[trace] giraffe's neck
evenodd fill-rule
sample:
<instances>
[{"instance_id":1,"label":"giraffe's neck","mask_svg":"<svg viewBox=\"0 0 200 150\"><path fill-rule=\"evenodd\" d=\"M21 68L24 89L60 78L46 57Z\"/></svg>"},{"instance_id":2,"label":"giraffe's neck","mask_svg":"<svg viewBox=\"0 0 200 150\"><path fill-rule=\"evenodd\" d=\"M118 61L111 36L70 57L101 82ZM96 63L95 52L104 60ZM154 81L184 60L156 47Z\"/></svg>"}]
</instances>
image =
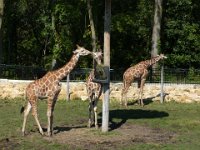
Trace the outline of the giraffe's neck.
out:
<instances>
[{"instance_id":1,"label":"giraffe's neck","mask_svg":"<svg viewBox=\"0 0 200 150\"><path fill-rule=\"evenodd\" d=\"M147 68L151 66L160 60L160 59L159 55L158 57L155 57L149 60L144 61L145 64Z\"/></svg>"},{"instance_id":2,"label":"giraffe's neck","mask_svg":"<svg viewBox=\"0 0 200 150\"><path fill-rule=\"evenodd\" d=\"M62 80L64 77L65 77L73 70L77 63L79 59L79 55L75 54L71 57L71 58L69 62L67 63L61 68L55 71L54 72L56 76L58 81Z\"/></svg>"},{"instance_id":3,"label":"giraffe's neck","mask_svg":"<svg viewBox=\"0 0 200 150\"><path fill-rule=\"evenodd\" d=\"M101 65L103 63L100 61L97 62L97 60L94 60L94 64L92 65L94 65L94 69L90 72L88 79L89 82L93 82L92 81L95 77L96 69L97 65Z\"/></svg>"}]
</instances>

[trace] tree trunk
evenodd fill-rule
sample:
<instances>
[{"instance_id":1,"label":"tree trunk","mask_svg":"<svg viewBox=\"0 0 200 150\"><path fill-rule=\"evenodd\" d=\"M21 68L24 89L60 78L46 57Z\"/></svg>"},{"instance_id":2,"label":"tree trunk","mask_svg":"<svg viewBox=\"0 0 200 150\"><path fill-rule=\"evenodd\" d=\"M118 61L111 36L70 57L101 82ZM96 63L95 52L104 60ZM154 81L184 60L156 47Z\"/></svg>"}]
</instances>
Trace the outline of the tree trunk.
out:
<instances>
[{"instance_id":1,"label":"tree trunk","mask_svg":"<svg viewBox=\"0 0 200 150\"><path fill-rule=\"evenodd\" d=\"M56 34L55 23L55 16L52 14L54 13L50 14L53 16L51 16L52 22L52 30L55 41L54 49L55 49L57 49L59 45L58 44L56 38L57 38ZM52 60L51 69L54 70L56 66L56 58L54 57L55 53L54 55L54 50L53 51L53 56Z\"/></svg>"},{"instance_id":2,"label":"tree trunk","mask_svg":"<svg viewBox=\"0 0 200 150\"><path fill-rule=\"evenodd\" d=\"M2 24L3 16L4 4L4 0L0 0L0 63L1 65L3 56L1 55L3 55L3 51L2 40Z\"/></svg>"},{"instance_id":3,"label":"tree trunk","mask_svg":"<svg viewBox=\"0 0 200 150\"><path fill-rule=\"evenodd\" d=\"M152 42L151 57L154 57L158 55L158 50L160 46L160 33L161 27L162 11L162 1L164 0L155 0L155 7L154 18L154 22L152 36ZM153 68L156 68L156 65L153 65Z\"/></svg>"},{"instance_id":4,"label":"tree trunk","mask_svg":"<svg viewBox=\"0 0 200 150\"><path fill-rule=\"evenodd\" d=\"M104 99L103 98L102 115L102 132L106 132L108 131L109 119L109 102L110 84L110 33L111 15L111 0L105 0L105 12L104 29L104 65L106 68L106 73L108 80L108 82L103 85Z\"/></svg>"},{"instance_id":5,"label":"tree trunk","mask_svg":"<svg viewBox=\"0 0 200 150\"><path fill-rule=\"evenodd\" d=\"M94 53L96 50L96 36L94 24L92 10L91 4L91 0L87 0L87 6L89 18L91 30L92 36L92 47Z\"/></svg>"}]
</instances>

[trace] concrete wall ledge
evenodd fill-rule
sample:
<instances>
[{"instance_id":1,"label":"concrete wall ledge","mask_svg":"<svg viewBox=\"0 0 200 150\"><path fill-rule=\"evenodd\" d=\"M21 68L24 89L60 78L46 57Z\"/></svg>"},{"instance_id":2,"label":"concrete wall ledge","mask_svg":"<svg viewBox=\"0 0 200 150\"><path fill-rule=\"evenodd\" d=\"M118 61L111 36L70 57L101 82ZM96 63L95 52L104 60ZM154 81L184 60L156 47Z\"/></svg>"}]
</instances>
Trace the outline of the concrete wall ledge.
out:
<instances>
[{"instance_id":1,"label":"concrete wall ledge","mask_svg":"<svg viewBox=\"0 0 200 150\"><path fill-rule=\"evenodd\" d=\"M175 101L184 103L199 102L200 102L200 85L198 84L164 84L165 100L166 101ZM20 98L24 98L25 89L30 82L33 82L29 80L16 80L0 79L0 87L1 89L0 94L0 98L3 99L7 98L8 99ZM70 82L70 98L73 99L79 98L83 100L87 100L87 94L86 89L85 82ZM160 84L150 83L146 83L144 89L143 98L146 99L150 99L154 101L156 100L160 100ZM115 82L110 84L110 98L113 100L119 101L121 98L122 82ZM138 97L138 91L137 84L133 83L129 90L127 97L131 100L136 100ZM62 85L62 89L59 95L59 99L66 99L67 95L66 94L67 91L66 86L66 82L61 82Z\"/></svg>"}]
</instances>

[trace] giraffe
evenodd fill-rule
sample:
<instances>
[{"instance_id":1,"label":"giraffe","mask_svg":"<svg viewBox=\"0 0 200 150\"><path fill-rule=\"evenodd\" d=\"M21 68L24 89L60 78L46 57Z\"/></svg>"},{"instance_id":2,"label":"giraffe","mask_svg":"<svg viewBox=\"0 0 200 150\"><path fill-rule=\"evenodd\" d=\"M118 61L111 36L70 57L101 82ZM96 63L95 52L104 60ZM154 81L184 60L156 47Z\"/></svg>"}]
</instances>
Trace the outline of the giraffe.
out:
<instances>
[{"instance_id":1,"label":"giraffe","mask_svg":"<svg viewBox=\"0 0 200 150\"><path fill-rule=\"evenodd\" d=\"M165 54L161 54L149 60L139 62L139 63L131 67L130 67L124 72L123 77L123 87L121 95L121 104L123 104L123 101L125 97L125 105L127 108L127 94L128 90L131 85L133 81L137 79L138 81L138 88L140 88L139 93L138 103L143 106L144 106L142 96L143 92L143 88L148 74L148 68L152 66L154 64L160 60L167 58L167 57L163 55Z\"/></svg>"},{"instance_id":2,"label":"giraffe","mask_svg":"<svg viewBox=\"0 0 200 150\"><path fill-rule=\"evenodd\" d=\"M39 129L40 134L44 135L43 129L41 127L40 123L38 119L37 110L37 103L38 99L48 98L47 99L47 116L48 120L47 133L48 136L51 136L53 131L53 113L57 98L61 90L61 85L59 82L71 72L76 65L78 61L80 56L85 56L91 54L91 52L87 50L83 47L81 47L77 45L77 49L73 51L73 55L70 60L69 62L68 62L62 67L56 70L52 71L50 71L43 76L43 77L32 82L28 85L25 92L25 96L28 101L25 110L23 106L20 113L24 112L24 119L22 129L22 134L24 137L25 133L25 128L28 114L32 108L32 114L34 117L36 122Z\"/></svg>"},{"instance_id":3,"label":"giraffe","mask_svg":"<svg viewBox=\"0 0 200 150\"><path fill-rule=\"evenodd\" d=\"M90 128L92 126L93 122L95 123L95 127L98 128L97 115L97 104L98 100L102 93L102 85L101 83L97 83L93 81L93 80L95 76L95 70L92 70L89 75L87 79L86 84L87 93L89 100L89 114L88 127ZM102 56L102 52L93 52L92 54L94 61L94 68L95 68L97 64L100 65L101 65Z\"/></svg>"}]
</instances>

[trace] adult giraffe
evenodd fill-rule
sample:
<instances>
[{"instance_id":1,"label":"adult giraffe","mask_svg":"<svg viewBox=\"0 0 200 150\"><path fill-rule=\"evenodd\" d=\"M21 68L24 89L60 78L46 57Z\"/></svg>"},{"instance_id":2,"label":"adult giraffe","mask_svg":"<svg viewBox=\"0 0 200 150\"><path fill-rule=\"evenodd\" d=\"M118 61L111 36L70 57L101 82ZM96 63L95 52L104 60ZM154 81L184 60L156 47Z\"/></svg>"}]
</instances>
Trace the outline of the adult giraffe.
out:
<instances>
[{"instance_id":1,"label":"adult giraffe","mask_svg":"<svg viewBox=\"0 0 200 150\"><path fill-rule=\"evenodd\" d=\"M163 59L167 58L164 54L160 54L153 58L152 59L143 61L129 68L124 72L123 77L123 87L121 95L121 104L123 104L124 97L125 99L125 106L127 106L127 94L128 90L131 85L133 81L137 79L138 81L138 88L140 88L139 92L139 96L138 101L140 105L144 106L143 99L142 100L143 89L146 79L146 78L148 74L148 68L150 67L157 62Z\"/></svg>"},{"instance_id":2,"label":"adult giraffe","mask_svg":"<svg viewBox=\"0 0 200 150\"><path fill-rule=\"evenodd\" d=\"M24 119L22 129L22 133L24 137L25 133L25 129L27 118L28 115L32 107L32 114L34 117L39 129L39 131L43 136L44 134L43 130L41 127L40 123L38 119L37 110L37 103L38 99L45 98L47 98L47 106L48 104L47 111L47 116L48 120L47 133L48 136L51 136L53 131L53 114L55 103L56 105L57 98L61 90L61 86L60 81L70 73L76 65L78 61L80 56L85 56L91 54L91 52L87 50L83 47L81 47L77 45L77 50L73 51L73 55L70 60L70 61L66 63L63 67L58 69L54 71L50 71L41 78L36 80L28 85L26 89L25 94L26 98L28 101L26 108L22 107L21 112L24 112Z\"/></svg>"}]
</instances>

